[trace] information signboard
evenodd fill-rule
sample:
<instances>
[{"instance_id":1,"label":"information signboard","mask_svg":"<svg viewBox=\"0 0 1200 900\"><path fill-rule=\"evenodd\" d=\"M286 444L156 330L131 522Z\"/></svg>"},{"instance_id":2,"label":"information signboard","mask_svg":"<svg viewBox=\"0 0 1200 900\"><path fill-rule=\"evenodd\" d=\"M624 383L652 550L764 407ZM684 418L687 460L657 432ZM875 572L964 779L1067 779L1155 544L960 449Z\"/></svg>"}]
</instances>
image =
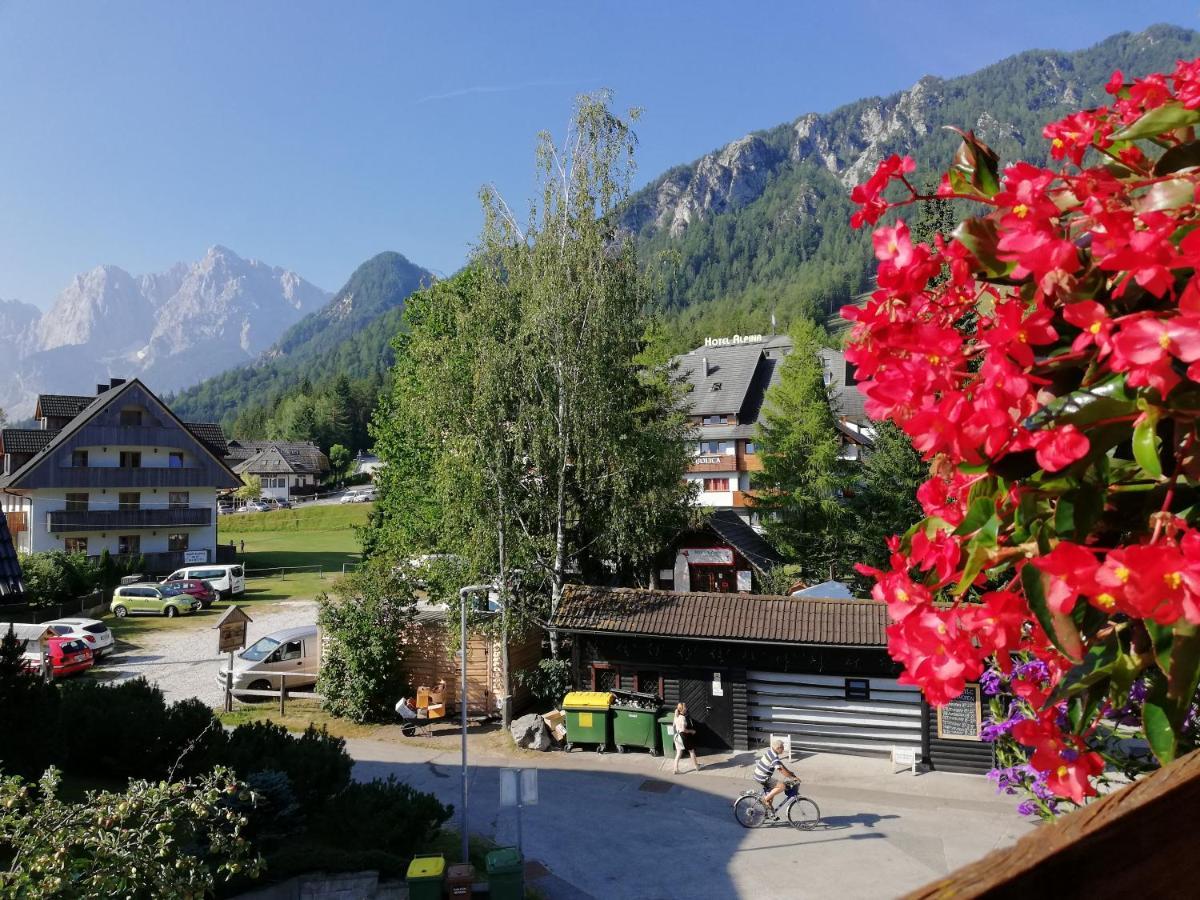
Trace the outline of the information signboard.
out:
<instances>
[{"instance_id":1,"label":"information signboard","mask_svg":"<svg viewBox=\"0 0 1200 900\"><path fill-rule=\"evenodd\" d=\"M939 738L951 740L981 741L981 722L982 718L980 688L979 684L966 684L963 692L944 706L937 710L937 733Z\"/></svg>"}]
</instances>

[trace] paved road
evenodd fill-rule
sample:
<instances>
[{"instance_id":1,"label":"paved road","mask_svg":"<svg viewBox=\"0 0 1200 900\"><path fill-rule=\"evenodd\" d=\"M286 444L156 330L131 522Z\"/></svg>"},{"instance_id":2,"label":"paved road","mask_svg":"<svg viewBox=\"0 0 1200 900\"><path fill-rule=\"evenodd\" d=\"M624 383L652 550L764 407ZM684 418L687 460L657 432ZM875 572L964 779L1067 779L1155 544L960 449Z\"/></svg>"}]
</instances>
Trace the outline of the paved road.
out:
<instances>
[{"instance_id":1,"label":"paved road","mask_svg":"<svg viewBox=\"0 0 1200 900\"><path fill-rule=\"evenodd\" d=\"M174 627L141 631L125 641L119 641L115 652L95 669L96 677L120 681L142 676L159 685L169 702L195 696L210 706L218 706L224 697L216 682L216 674L227 657L216 656L216 635L211 626L216 622L211 616L195 622L196 627ZM250 611L255 620L248 626L248 644L267 634L281 629L312 624L316 621L317 606L312 600L282 601L270 610Z\"/></svg>"},{"instance_id":2,"label":"paved road","mask_svg":"<svg viewBox=\"0 0 1200 900\"><path fill-rule=\"evenodd\" d=\"M499 808L499 769L508 766L538 766L540 803L523 811L523 834L527 859L541 861L553 874L532 884L550 900L597 898L753 898L757 899L809 897L874 898L898 896L1014 840L1031 827L1016 815L1011 798L996 798L985 778L934 773L918 776L894 774L887 760L817 757L797 762L805 793L819 803L824 819L821 828L803 833L785 825L745 831L732 819L731 802L748 784L750 758L722 758L700 772L671 776L669 765L640 754L612 755L576 752L527 755L520 759L481 756L474 760L469 778L471 829L512 845L516 840L515 811ZM398 742L351 740L347 746L356 759L355 777L366 779L393 774L459 808L461 786L458 754Z\"/></svg>"}]
</instances>

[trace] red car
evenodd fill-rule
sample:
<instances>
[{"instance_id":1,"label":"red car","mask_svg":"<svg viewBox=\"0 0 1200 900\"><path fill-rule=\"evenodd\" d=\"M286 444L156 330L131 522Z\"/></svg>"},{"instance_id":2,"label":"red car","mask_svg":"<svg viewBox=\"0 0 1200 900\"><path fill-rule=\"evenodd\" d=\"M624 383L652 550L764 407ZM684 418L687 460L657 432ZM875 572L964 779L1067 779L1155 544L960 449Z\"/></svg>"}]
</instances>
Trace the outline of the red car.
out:
<instances>
[{"instance_id":1,"label":"red car","mask_svg":"<svg viewBox=\"0 0 1200 900\"><path fill-rule=\"evenodd\" d=\"M158 586L165 596L173 596L180 593L185 593L200 600L202 608L206 609L210 607L217 598L216 592L212 588L209 583L200 579L181 579L162 583Z\"/></svg>"},{"instance_id":2,"label":"red car","mask_svg":"<svg viewBox=\"0 0 1200 900\"><path fill-rule=\"evenodd\" d=\"M87 670L94 665L94 657L92 651L83 640L77 638L53 637L47 640L47 652L51 661L52 676L56 679ZM27 651L24 655L24 664L27 669L34 672L41 671L41 655L35 650Z\"/></svg>"}]
</instances>

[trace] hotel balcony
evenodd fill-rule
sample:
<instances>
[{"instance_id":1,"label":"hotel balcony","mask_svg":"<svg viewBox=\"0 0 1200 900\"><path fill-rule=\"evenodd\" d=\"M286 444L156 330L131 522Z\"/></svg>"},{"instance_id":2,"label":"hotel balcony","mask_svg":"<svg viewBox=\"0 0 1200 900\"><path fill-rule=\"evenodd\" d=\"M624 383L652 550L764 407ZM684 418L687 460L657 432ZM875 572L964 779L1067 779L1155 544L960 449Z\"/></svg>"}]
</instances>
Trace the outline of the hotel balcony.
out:
<instances>
[{"instance_id":1,"label":"hotel balcony","mask_svg":"<svg viewBox=\"0 0 1200 900\"><path fill-rule=\"evenodd\" d=\"M212 508L183 508L135 509L112 509L79 511L71 510L55 510L48 513L47 529L51 533L98 531L113 531L129 529L185 527L204 527L212 524Z\"/></svg>"}]
</instances>

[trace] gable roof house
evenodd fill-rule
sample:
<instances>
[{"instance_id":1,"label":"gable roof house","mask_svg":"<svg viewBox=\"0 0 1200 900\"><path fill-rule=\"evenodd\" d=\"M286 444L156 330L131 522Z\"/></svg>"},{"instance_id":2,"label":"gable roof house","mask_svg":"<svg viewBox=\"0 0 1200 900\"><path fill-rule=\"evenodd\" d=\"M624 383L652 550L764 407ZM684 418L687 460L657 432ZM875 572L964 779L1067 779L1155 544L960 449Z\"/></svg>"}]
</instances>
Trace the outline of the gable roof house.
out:
<instances>
[{"instance_id":1,"label":"gable roof house","mask_svg":"<svg viewBox=\"0 0 1200 900\"><path fill-rule=\"evenodd\" d=\"M147 572L166 572L188 562L210 562L216 559L216 493L241 483L224 460L225 439L218 424L184 422L140 380L115 379L98 387L95 395L42 395L34 412L40 429L0 429L0 504L18 552L30 553L57 549L97 557L106 549L114 556L143 559Z\"/></svg>"},{"instance_id":2,"label":"gable roof house","mask_svg":"<svg viewBox=\"0 0 1200 900\"><path fill-rule=\"evenodd\" d=\"M263 496L289 500L293 495L314 494L322 478L331 470L328 458L313 442L253 441L236 439L229 442L226 459L238 476L255 475L261 479Z\"/></svg>"},{"instance_id":3,"label":"gable roof house","mask_svg":"<svg viewBox=\"0 0 1200 900\"><path fill-rule=\"evenodd\" d=\"M751 474L763 468L754 440L767 391L779 381L783 358L792 352L793 344L787 335L754 335L707 339L705 345L673 359L678 374L687 388L685 403L692 427L694 458L685 477L698 486L697 505L708 508L731 511L748 524L758 525L756 516L751 509ZM840 350L822 349L820 356L831 405L843 447L843 458L858 459L863 448L870 448L873 435L855 384L853 369Z\"/></svg>"}]
</instances>

